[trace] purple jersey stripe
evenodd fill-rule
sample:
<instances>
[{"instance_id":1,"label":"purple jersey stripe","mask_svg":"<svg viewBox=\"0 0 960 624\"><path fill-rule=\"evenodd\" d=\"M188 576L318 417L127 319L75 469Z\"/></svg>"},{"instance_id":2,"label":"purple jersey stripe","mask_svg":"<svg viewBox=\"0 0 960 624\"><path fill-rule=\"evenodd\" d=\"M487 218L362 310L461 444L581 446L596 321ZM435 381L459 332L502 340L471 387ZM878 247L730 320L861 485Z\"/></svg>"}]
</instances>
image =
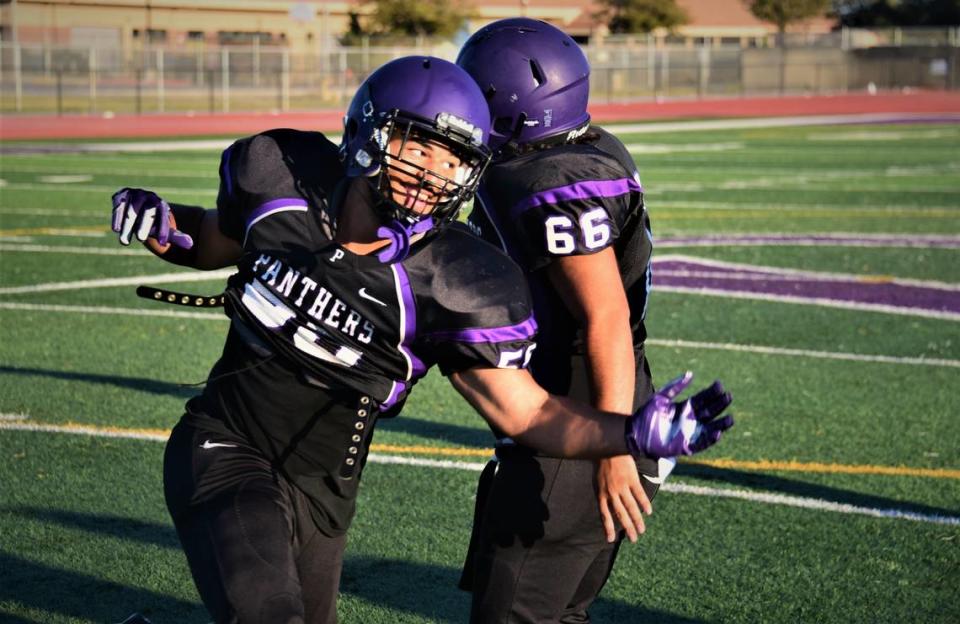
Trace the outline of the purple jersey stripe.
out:
<instances>
[{"instance_id":1,"label":"purple jersey stripe","mask_svg":"<svg viewBox=\"0 0 960 624\"><path fill-rule=\"evenodd\" d=\"M429 333L425 336L434 339L473 343L491 343L508 342L520 340L531 340L536 333L537 325L534 319L531 315L526 321L518 324L493 328L477 328L457 330L442 330Z\"/></svg>"},{"instance_id":2,"label":"purple jersey stripe","mask_svg":"<svg viewBox=\"0 0 960 624\"><path fill-rule=\"evenodd\" d=\"M413 291L406 271L400 263L391 264L395 272L399 286L401 303L404 313L404 335L399 348L410 358L412 369L412 374L414 378L422 376L427 370L425 365L413 352L410 346L416 338L416 330L417 326L416 309Z\"/></svg>"},{"instance_id":3,"label":"purple jersey stripe","mask_svg":"<svg viewBox=\"0 0 960 624\"><path fill-rule=\"evenodd\" d=\"M531 208L542 205L555 204L560 202L585 199L614 197L631 192L643 192L642 186L633 178L623 178L611 180L593 180L583 181L535 193L516 204L511 211L511 216L515 219Z\"/></svg>"},{"instance_id":4,"label":"purple jersey stripe","mask_svg":"<svg viewBox=\"0 0 960 624\"><path fill-rule=\"evenodd\" d=\"M402 395L406 392L407 384L403 382L398 382L394 381L392 384L391 390L388 396L380 405L380 410L386 410L394 406Z\"/></svg>"},{"instance_id":5,"label":"purple jersey stripe","mask_svg":"<svg viewBox=\"0 0 960 624\"><path fill-rule=\"evenodd\" d=\"M390 265L394 273L399 294L399 298L402 310L403 319L402 336L398 348L407 358L410 363L410 377L415 378L425 375L426 367L423 363L413 352L410 346L416 336L416 310L414 297L407 273L401 263L395 263ZM407 380L394 380L392 384L390 393L380 406L382 410L390 409L405 394L408 388Z\"/></svg>"},{"instance_id":6,"label":"purple jersey stripe","mask_svg":"<svg viewBox=\"0 0 960 624\"><path fill-rule=\"evenodd\" d=\"M252 211L247 220L245 232L245 238L251 227L261 220L275 213L292 210L301 211L308 211L308 202L301 198L282 198L280 199L272 200L262 204Z\"/></svg>"},{"instance_id":7,"label":"purple jersey stripe","mask_svg":"<svg viewBox=\"0 0 960 624\"><path fill-rule=\"evenodd\" d=\"M263 203L252 211L248 219L248 224L251 224L274 212L285 209L306 209L308 205L307 201L301 198L281 198Z\"/></svg>"}]
</instances>

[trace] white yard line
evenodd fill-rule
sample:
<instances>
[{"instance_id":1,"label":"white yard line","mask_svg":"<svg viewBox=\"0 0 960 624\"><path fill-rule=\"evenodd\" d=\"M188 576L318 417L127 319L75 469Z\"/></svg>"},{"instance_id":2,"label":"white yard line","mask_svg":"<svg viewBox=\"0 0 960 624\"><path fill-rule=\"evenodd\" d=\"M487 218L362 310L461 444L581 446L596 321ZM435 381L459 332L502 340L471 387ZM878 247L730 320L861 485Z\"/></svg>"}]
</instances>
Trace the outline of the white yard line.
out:
<instances>
[{"instance_id":1,"label":"white yard line","mask_svg":"<svg viewBox=\"0 0 960 624\"><path fill-rule=\"evenodd\" d=\"M941 195L960 192L960 186L947 182L938 185L920 182L914 184L890 183L879 179L875 184L865 180L861 185L847 184L818 184L814 181L789 181L773 179L767 180L736 180L714 183L700 183L701 190L707 191L715 189L724 191L741 190L749 191L758 190L776 190L794 194L813 193L833 193L840 192L864 194L876 193L935 194ZM659 189L655 187L649 191L656 195ZM678 189L668 189L673 191Z\"/></svg>"},{"instance_id":2,"label":"white yard line","mask_svg":"<svg viewBox=\"0 0 960 624\"><path fill-rule=\"evenodd\" d=\"M682 483L667 483L661 486L661 490L671 493L734 499L755 503L790 507L817 511L866 516L875 518L903 520L948 525L960 525L960 517L918 513L903 510L865 507L812 498L792 496L770 492L698 486ZM0 417L0 430L28 431L80 435L109 438L130 439L165 442L169 435L150 432L114 430L105 430L95 427L67 427L35 423L19 422ZM486 464L478 462L463 462L371 453L367 461L373 463L414 466L437 469L452 469L479 472Z\"/></svg>"},{"instance_id":3,"label":"white yard line","mask_svg":"<svg viewBox=\"0 0 960 624\"><path fill-rule=\"evenodd\" d=\"M648 338L645 344L663 347L704 349L786 356L878 363L960 368L960 360L920 357L905 357L881 355L876 355L784 348L756 345L729 343L717 343L681 340L657 339Z\"/></svg>"},{"instance_id":4,"label":"white yard line","mask_svg":"<svg viewBox=\"0 0 960 624\"><path fill-rule=\"evenodd\" d=\"M224 321L229 319L222 313L193 312L170 310L154 310L143 308L122 308L114 307L21 303L0 301L0 310L12 310L44 312L91 314L117 315L147 317L184 318Z\"/></svg>"},{"instance_id":5,"label":"white yard line","mask_svg":"<svg viewBox=\"0 0 960 624\"><path fill-rule=\"evenodd\" d=\"M902 278L889 278L885 276L814 271L767 266L710 259L680 254L655 255L653 265L654 274L668 275L683 273L698 273L694 271L670 271L663 269L657 270L657 264L667 262L684 262L718 269L724 271L737 271L756 276L761 279L765 279L772 275L788 278L801 279L809 281L834 282L842 281L862 283L880 280L884 283L949 291L960 291L960 284L939 281ZM732 275L731 273L706 273L702 276L714 279ZM746 275L733 277L731 279L746 279Z\"/></svg>"},{"instance_id":6,"label":"white yard line","mask_svg":"<svg viewBox=\"0 0 960 624\"><path fill-rule=\"evenodd\" d=\"M819 186L809 181L790 181L775 179L758 179L754 180L735 180L711 182L696 182L674 183L669 182L644 186L645 196L658 197L663 193L688 192L693 193L720 190L726 191L735 190L765 190L776 189L796 193L855 192L860 194L873 193L889 193L936 194L954 193L958 191L957 186L950 183L937 187L921 183L917 186L901 184L870 184L858 186L850 185Z\"/></svg>"},{"instance_id":7,"label":"white yard line","mask_svg":"<svg viewBox=\"0 0 960 624\"><path fill-rule=\"evenodd\" d=\"M896 509L871 508L818 499L785 495L769 492L755 491L727 488L714 488L681 483L667 483L660 487L667 492L735 499L757 503L777 505L836 513L869 516L877 518L896 519L956 526L960 525L960 517L917 513Z\"/></svg>"},{"instance_id":8,"label":"white yard line","mask_svg":"<svg viewBox=\"0 0 960 624\"><path fill-rule=\"evenodd\" d=\"M632 154L657 154L691 152L695 153L708 152L718 152L745 149L745 144L741 142L727 142L725 143L707 143L673 144L633 143L625 145L626 149Z\"/></svg>"},{"instance_id":9,"label":"white yard line","mask_svg":"<svg viewBox=\"0 0 960 624\"><path fill-rule=\"evenodd\" d=\"M69 186L25 183L10 183L4 188L8 191L41 191L86 192L105 193L109 195L117 191L118 186L107 186L73 185ZM207 188L186 188L158 187L150 189L162 196L168 196L173 194L215 196L219 193L218 189Z\"/></svg>"},{"instance_id":10,"label":"white yard line","mask_svg":"<svg viewBox=\"0 0 960 624\"><path fill-rule=\"evenodd\" d=\"M795 349L731 343L717 343L690 341L677 339L653 339L648 338L646 344L674 348L696 348L775 355L896 364L950 367L960 367L960 361L940 358L891 356ZM45 312L90 314L112 314L116 315L196 319L222 321L229 320L222 313L136 308L0 302L0 309Z\"/></svg>"},{"instance_id":11,"label":"white yard line","mask_svg":"<svg viewBox=\"0 0 960 624\"><path fill-rule=\"evenodd\" d=\"M120 168L102 169L82 168L82 162L58 167L47 165L27 166L6 164L3 168L4 173L24 173L47 174L46 178L40 178L40 182L49 184L86 182L90 181L90 176L102 175L107 176L116 176L120 175L141 178L151 178L155 177L170 178L190 178L213 179L219 178L216 163L212 161L209 170L200 171L196 170L184 171L178 171L151 169L124 169ZM50 176L49 172L53 169L63 170L69 168L75 170L69 174L65 174L62 180ZM82 176L82 179L72 179L76 176Z\"/></svg>"},{"instance_id":12,"label":"white yard line","mask_svg":"<svg viewBox=\"0 0 960 624\"><path fill-rule=\"evenodd\" d=\"M810 234L808 239L800 238L780 240L737 240L733 237L729 238L717 238L706 237L696 240L677 241L677 240L658 241L655 246L659 249L699 247L751 247L772 246L805 247L832 247L936 249L942 248L932 243L940 242L934 239L923 240L919 238L913 241L877 240L845 240L841 238L830 240L811 240L815 238L823 238L819 234Z\"/></svg>"},{"instance_id":13,"label":"white yard line","mask_svg":"<svg viewBox=\"0 0 960 624\"><path fill-rule=\"evenodd\" d=\"M233 143L233 139L208 139L188 140L181 139L168 141L92 142L56 145L52 148L43 144L27 144L11 146L5 156L18 155L30 156L47 155L51 156L91 152L118 152L122 153L188 151L200 150L221 151L225 149ZM26 150L18 153L18 149Z\"/></svg>"},{"instance_id":14,"label":"white yard line","mask_svg":"<svg viewBox=\"0 0 960 624\"><path fill-rule=\"evenodd\" d=\"M765 118L729 119L694 121L663 122L636 124L603 124L603 128L616 135L709 130L720 130L809 126L856 123L861 124L870 123L881 124L906 120L916 121L949 119L954 123L960 121L960 113L875 113L873 114L823 115Z\"/></svg>"},{"instance_id":15,"label":"white yard line","mask_svg":"<svg viewBox=\"0 0 960 624\"><path fill-rule=\"evenodd\" d=\"M867 240L908 239L935 242L939 241L960 242L960 235L919 233L913 234L882 232L865 233L850 231L811 232L759 231L731 231L718 234L704 235L698 240L709 241L714 238L719 241L741 237L783 237L785 242L789 242L789 239L806 237L831 238L842 240L849 238L854 238ZM661 239L653 237L657 245L663 244ZM690 238L696 235L684 235L683 238Z\"/></svg>"},{"instance_id":16,"label":"white yard line","mask_svg":"<svg viewBox=\"0 0 960 624\"><path fill-rule=\"evenodd\" d=\"M906 129L901 131L885 130L875 130L820 133L810 133L806 135L806 140L813 141L842 142L853 140L880 141L900 141L906 139L933 139L957 137L959 133L954 129L928 130L919 130L913 131Z\"/></svg>"},{"instance_id":17,"label":"white yard line","mask_svg":"<svg viewBox=\"0 0 960 624\"><path fill-rule=\"evenodd\" d=\"M210 281L227 278L237 271L226 269L217 271L191 272L183 272L116 278L47 283L24 286L0 288L0 295L87 289L148 284L157 284Z\"/></svg>"},{"instance_id":18,"label":"white yard line","mask_svg":"<svg viewBox=\"0 0 960 624\"><path fill-rule=\"evenodd\" d=\"M104 218L104 211L96 212L90 211L62 209L36 208L14 208L4 207L0 209L0 214L35 216L54 216L75 217L94 218L102 221Z\"/></svg>"},{"instance_id":19,"label":"white yard line","mask_svg":"<svg viewBox=\"0 0 960 624\"><path fill-rule=\"evenodd\" d=\"M14 153L10 152L0 152L5 162L51 167L55 166L74 167L89 162L89 154L81 152ZM217 154L213 151L211 155L199 157L182 155L175 159L166 159L162 165L171 172L196 170L198 166L212 165L216 169L217 159ZM97 154L96 163L101 164L116 163L118 167L142 165L146 167L157 166L157 159L149 154L141 157L124 154Z\"/></svg>"},{"instance_id":20,"label":"white yard line","mask_svg":"<svg viewBox=\"0 0 960 624\"><path fill-rule=\"evenodd\" d=\"M960 208L956 205L916 205L902 204L886 205L878 204L862 205L840 204L785 204L773 202L729 202L670 200L659 201L652 206L652 214L656 215L656 209L667 209L724 210L734 211L793 212L825 211L843 213L919 214L933 212L942 212L960 215Z\"/></svg>"},{"instance_id":21,"label":"white yard line","mask_svg":"<svg viewBox=\"0 0 960 624\"><path fill-rule=\"evenodd\" d=\"M76 228L62 227L44 227L40 228L29 228L30 231L37 235L45 236L58 237L87 238L102 238L106 236L108 231L106 228L100 230Z\"/></svg>"},{"instance_id":22,"label":"white yard line","mask_svg":"<svg viewBox=\"0 0 960 624\"><path fill-rule=\"evenodd\" d=\"M145 257L153 255L140 245L133 247L89 247L58 245L18 244L3 242L0 245L0 251L7 252L50 253L61 253L68 254L124 256L140 256Z\"/></svg>"}]
</instances>

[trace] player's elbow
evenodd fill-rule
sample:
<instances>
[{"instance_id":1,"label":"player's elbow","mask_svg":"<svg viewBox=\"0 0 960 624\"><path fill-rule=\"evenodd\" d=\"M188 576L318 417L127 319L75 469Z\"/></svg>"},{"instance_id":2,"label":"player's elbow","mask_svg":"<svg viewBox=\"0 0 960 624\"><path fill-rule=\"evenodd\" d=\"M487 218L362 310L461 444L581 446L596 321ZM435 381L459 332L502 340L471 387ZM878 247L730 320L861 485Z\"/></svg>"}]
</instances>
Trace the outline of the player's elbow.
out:
<instances>
[{"instance_id":1,"label":"player's elbow","mask_svg":"<svg viewBox=\"0 0 960 624\"><path fill-rule=\"evenodd\" d=\"M507 436L524 443L529 443L539 438L539 432L549 425L549 403L552 397L544 391L541 395L513 403L500 416L501 422L497 425ZM537 443L532 443L531 446L537 447Z\"/></svg>"}]
</instances>

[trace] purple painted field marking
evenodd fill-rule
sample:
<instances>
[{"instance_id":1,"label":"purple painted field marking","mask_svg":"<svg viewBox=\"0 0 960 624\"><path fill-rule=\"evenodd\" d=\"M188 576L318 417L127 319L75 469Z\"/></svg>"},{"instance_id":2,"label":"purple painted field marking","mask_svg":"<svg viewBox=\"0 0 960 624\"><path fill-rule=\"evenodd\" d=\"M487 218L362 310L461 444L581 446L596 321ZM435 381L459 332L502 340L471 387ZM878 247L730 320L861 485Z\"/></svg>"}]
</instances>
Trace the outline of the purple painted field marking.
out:
<instances>
[{"instance_id":1,"label":"purple painted field marking","mask_svg":"<svg viewBox=\"0 0 960 624\"><path fill-rule=\"evenodd\" d=\"M875 235L830 233L801 235L780 233L758 233L709 236L689 236L659 237L656 242L658 248L722 246L772 246L777 245L800 246L873 247L922 248L935 248L960 249L960 235L914 235L880 234Z\"/></svg>"},{"instance_id":2,"label":"purple painted field marking","mask_svg":"<svg viewBox=\"0 0 960 624\"><path fill-rule=\"evenodd\" d=\"M795 270L718 261L679 255L655 256L653 289L661 291L826 306L960 321L960 285L934 281L912 280L882 276L870 276Z\"/></svg>"}]
</instances>

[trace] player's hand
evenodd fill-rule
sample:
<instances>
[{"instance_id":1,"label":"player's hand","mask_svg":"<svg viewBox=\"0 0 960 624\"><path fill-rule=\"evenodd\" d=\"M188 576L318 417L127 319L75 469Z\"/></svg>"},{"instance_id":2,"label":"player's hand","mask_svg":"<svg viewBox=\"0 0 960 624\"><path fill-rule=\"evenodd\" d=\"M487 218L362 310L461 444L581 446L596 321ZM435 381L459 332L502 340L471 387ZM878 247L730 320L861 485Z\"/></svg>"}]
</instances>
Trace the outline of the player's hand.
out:
<instances>
[{"instance_id":1,"label":"player's hand","mask_svg":"<svg viewBox=\"0 0 960 624\"><path fill-rule=\"evenodd\" d=\"M719 381L685 401L677 402L673 401L689 384L694 376L689 371L667 384L653 396L649 402L627 420L626 441L631 454L659 458L693 454L704 450L717 442L724 431L733 426L733 416L718 417L731 402L732 398Z\"/></svg>"},{"instance_id":2,"label":"player's hand","mask_svg":"<svg viewBox=\"0 0 960 624\"><path fill-rule=\"evenodd\" d=\"M112 230L119 234L119 242L124 245L130 245L132 235L149 247L156 253L163 254L171 244L187 249L192 247L193 241L190 236L176 229L176 223L168 203L151 191L132 188L122 188L112 196L113 213L112 218Z\"/></svg>"},{"instance_id":3,"label":"player's hand","mask_svg":"<svg viewBox=\"0 0 960 624\"><path fill-rule=\"evenodd\" d=\"M619 522L631 542L636 542L639 534L645 533L645 526L642 513L652 514L652 506L642 486L634 458L628 454L599 460L597 472L598 498L600 512L607 540L610 544L615 541L617 533L614 518Z\"/></svg>"}]
</instances>

